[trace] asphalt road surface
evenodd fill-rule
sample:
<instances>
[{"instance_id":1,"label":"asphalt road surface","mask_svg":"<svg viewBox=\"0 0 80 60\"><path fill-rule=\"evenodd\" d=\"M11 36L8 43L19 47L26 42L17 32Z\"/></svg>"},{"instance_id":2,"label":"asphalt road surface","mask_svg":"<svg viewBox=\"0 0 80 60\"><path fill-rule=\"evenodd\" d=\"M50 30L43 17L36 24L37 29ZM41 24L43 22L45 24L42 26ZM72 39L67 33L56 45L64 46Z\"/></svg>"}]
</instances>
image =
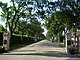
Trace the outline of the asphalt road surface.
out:
<instances>
[{"instance_id":1,"label":"asphalt road surface","mask_svg":"<svg viewBox=\"0 0 80 60\"><path fill-rule=\"evenodd\" d=\"M57 43L51 43L50 41L46 40L42 40L42 41L32 44L28 46L26 46L22 48L17 49L12 51L10 51L6 53L1 54L0 56L0 60L54 60L52 59L57 60L80 60L80 59L79 55L78 57L73 55L70 55L65 52L65 48L63 48L59 47L59 44Z\"/></svg>"}]
</instances>

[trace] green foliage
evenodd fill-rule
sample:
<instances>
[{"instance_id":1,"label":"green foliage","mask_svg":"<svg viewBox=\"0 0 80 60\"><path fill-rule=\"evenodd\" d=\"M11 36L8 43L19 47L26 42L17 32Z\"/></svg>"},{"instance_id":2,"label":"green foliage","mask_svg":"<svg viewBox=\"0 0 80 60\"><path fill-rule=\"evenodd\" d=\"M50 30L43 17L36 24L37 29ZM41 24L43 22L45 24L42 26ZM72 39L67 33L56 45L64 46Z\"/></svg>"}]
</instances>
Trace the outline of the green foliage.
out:
<instances>
[{"instance_id":1,"label":"green foliage","mask_svg":"<svg viewBox=\"0 0 80 60\"><path fill-rule=\"evenodd\" d=\"M2 3L1 5L2 11L1 17L5 19L4 20L8 21L5 23L8 25L10 32L14 32L15 29L17 25L18 21L21 17L24 18L25 16L24 10L23 10L25 6L24 3L24 2L25 1L21 0L19 2L12 0L11 1L12 3L13 4L8 7L8 3L4 3L6 4ZM4 4L4 5L3 6L3 4ZM24 5L24 6L23 7L23 5Z\"/></svg>"},{"instance_id":2,"label":"green foliage","mask_svg":"<svg viewBox=\"0 0 80 60\"><path fill-rule=\"evenodd\" d=\"M6 30L1 24L0 27L0 32L5 32Z\"/></svg>"},{"instance_id":3,"label":"green foliage","mask_svg":"<svg viewBox=\"0 0 80 60\"><path fill-rule=\"evenodd\" d=\"M15 33L20 34L24 33L23 34L23 35L27 35L29 37L30 35L30 37L43 38L44 37L42 33L43 33L44 30L41 28L41 24L40 21L39 23L37 19L32 16L28 22L24 20L22 20L18 21L18 24L15 30ZM33 18L32 19L32 17L33 17Z\"/></svg>"},{"instance_id":4,"label":"green foliage","mask_svg":"<svg viewBox=\"0 0 80 60\"><path fill-rule=\"evenodd\" d=\"M6 23L9 28L9 29L11 33L11 35L14 31L19 34L20 33L23 31L27 33L23 33L29 35L29 36L33 36L38 37L42 35L43 29L41 27L41 23L37 21L40 19L42 19L46 21L46 24L45 25L48 30L47 36L52 37L50 36L59 35L57 34L61 35L62 31L64 31L64 28L67 27L69 28L67 29L71 29L73 27L73 23L77 23L76 24L78 27L80 23L79 19L80 21L80 7L79 3L80 3L78 0L74 1L76 0L58 0L54 2L53 1L45 0L11 0L12 3L13 4L8 7L8 3L4 3L0 2L0 6L2 9L2 11L1 16L2 20L6 20L7 21ZM57 11L58 10L60 11Z\"/></svg>"},{"instance_id":5,"label":"green foliage","mask_svg":"<svg viewBox=\"0 0 80 60\"><path fill-rule=\"evenodd\" d=\"M27 24L31 27L28 28L30 35L38 38L41 36L44 30L41 28L41 26L40 22L39 22L36 20L32 20L30 24Z\"/></svg>"},{"instance_id":6,"label":"green foliage","mask_svg":"<svg viewBox=\"0 0 80 60\"><path fill-rule=\"evenodd\" d=\"M71 18L72 26L75 26L72 24L76 23L75 24L77 27L78 29L80 26L79 27L80 23L79 18L80 20L79 16L80 18L80 13L79 15L80 11L80 4L79 6L80 1L78 0L64 0L57 2L60 3L60 4L61 5L57 5L61 7L60 11L61 9L61 11L65 10L69 10L73 12L71 12L72 14L72 16L68 14L69 16L70 17L74 19L72 20ZM75 18L75 19L72 17L73 15ZM62 2L63 4L62 4L59 2ZM66 5L63 5L64 3L65 4Z\"/></svg>"},{"instance_id":7,"label":"green foliage","mask_svg":"<svg viewBox=\"0 0 80 60\"><path fill-rule=\"evenodd\" d=\"M47 36L51 38L52 36L57 35L62 35L62 33L66 27L69 29L71 29L73 24L73 21L71 20L75 20L75 18L72 13L72 11L68 10L65 10L61 11L57 11L52 14L51 17L48 18L45 25L48 31Z\"/></svg>"},{"instance_id":8,"label":"green foliage","mask_svg":"<svg viewBox=\"0 0 80 60\"><path fill-rule=\"evenodd\" d=\"M65 44L61 43L58 45L63 48L65 47Z\"/></svg>"},{"instance_id":9,"label":"green foliage","mask_svg":"<svg viewBox=\"0 0 80 60\"><path fill-rule=\"evenodd\" d=\"M16 28L17 28L17 25L22 24L22 25L20 25L20 27L21 29L25 29L23 28L23 25L27 26L24 23L19 23L21 21L22 18L23 20L34 20L34 19L32 19L33 17L38 17L39 15L42 15L43 16L45 14L45 11L42 10L40 10L42 6L41 6L40 2L37 1L35 0L33 1L32 0L27 0L27 1L26 0L19 0L18 2L17 0L11 0L12 5L9 6L8 8L8 3L6 3L4 4L4 3L2 3L2 2L0 3L1 4L1 8L2 8L2 14L1 14L2 20L4 18L4 20L8 21L6 23L9 28L9 30L11 34L15 31ZM36 28L36 30L35 31L37 30L37 31L40 31L37 28L40 28L41 29L41 27L40 26L37 26L37 28L36 28L36 26L38 23L36 20L35 23L33 24L33 22L30 23L33 25L34 28ZM40 14L38 15L38 14L37 15L35 13L37 13L37 11L39 12L40 11ZM35 13L33 15L32 12L34 12L35 11ZM36 10L36 9L38 9L38 10ZM35 8L37 8L35 9ZM39 24L40 25L40 23ZM35 26L34 25L35 24ZM30 30L28 29L28 30ZM45 0L46 1L46 0ZM39 4L38 3L39 3ZM39 8L39 9L38 8ZM43 8L42 8L43 9ZM33 16L34 15L34 16ZM20 21L19 20L20 20ZM30 27L29 27L30 28ZM32 28L31 29L32 29ZM18 32L17 33L18 33Z\"/></svg>"}]
</instances>

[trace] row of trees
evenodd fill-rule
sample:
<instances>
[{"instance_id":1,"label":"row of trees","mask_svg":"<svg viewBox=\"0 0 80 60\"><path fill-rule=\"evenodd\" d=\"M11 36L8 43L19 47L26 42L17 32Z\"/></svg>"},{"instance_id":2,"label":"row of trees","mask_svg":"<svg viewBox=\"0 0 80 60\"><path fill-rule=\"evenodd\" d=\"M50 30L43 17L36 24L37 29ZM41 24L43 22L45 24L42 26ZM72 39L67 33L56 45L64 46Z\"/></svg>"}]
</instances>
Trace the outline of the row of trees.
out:
<instances>
[{"instance_id":1,"label":"row of trees","mask_svg":"<svg viewBox=\"0 0 80 60\"><path fill-rule=\"evenodd\" d=\"M62 32L66 30L64 29L67 28L69 30L73 29L74 33L75 32L77 31L75 30L80 28L80 20L79 22L80 16L80 9L79 11L80 7L80 1L78 0L58 0L54 2L50 2L55 5L54 9L55 7L55 13L54 11L48 19L47 19L46 23L46 27L48 30L47 36L50 36L51 37L55 35L62 35Z\"/></svg>"},{"instance_id":2,"label":"row of trees","mask_svg":"<svg viewBox=\"0 0 80 60\"><path fill-rule=\"evenodd\" d=\"M26 35L33 37L43 38L44 35L42 33L45 31L40 27L42 26L40 22L39 21L39 17L38 16L40 15L33 13L38 11L34 11L36 10L35 7L38 9L37 6L38 8L37 3L38 5L38 1L34 0L33 1L29 0L11 0L10 4L11 3L13 4L9 5L8 3L4 3L0 2L0 6L2 10L1 15L1 20L6 20L6 29L9 28L10 36L10 40L11 38L13 33L21 33L22 34L22 38L24 34L28 34Z\"/></svg>"},{"instance_id":3,"label":"row of trees","mask_svg":"<svg viewBox=\"0 0 80 60\"><path fill-rule=\"evenodd\" d=\"M19 28L20 30L20 31L24 32L25 30L24 28L28 28L27 31L28 33L26 34L30 34L30 32L32 36L35 34L35 36L38 36L39 34L41 35L43 31L43 29L41 29L41 24L39 22L40 18L41 20L45 20L46 24L45 25L48 31L47 35L49 36L58 35L62 34L62 31L64 31L66 27L70 30L71 29L75 26L74 25L78 28L79 28L80 20L79 22L80 16L80 9L79 11L80 7L80 1L78 0L59 0L55 1L43 0L17 0L19 1L15 0L11 0L12 5L8 6L9 5L1 2L0 1L0 5L2 9L2 16L1 14L2 19L6 19L7 23L6 24L7 27L8 25L11 36L12 35L16 28L16 32ZM37 33L36 33L32 33L34 32L37 31ZM23 32L22 36L24 34ZM26 20L26 24L25 22ZM26 26L27 24L27 27Z\"/></svg>"},{"instance_id":4,"label":"row of trees","mask_svg":"<svg viewBox=\"0 0 80 60\"><path fill-rule=\"evenodd\" d=\"M63 30L66 34L65 29L66 28L68 28L68 30L72 29L73 25L73 21L72 20L76 17L73 16L71 11L69 10L65 10L63 11L57 11L50 16L52 17L48 17L50 18L46 21L46 25L45 25L48 30L48 33L47 34L51 37L56 35L60 35L61 36L63 32Z\"/></svg>"}]
</instances>

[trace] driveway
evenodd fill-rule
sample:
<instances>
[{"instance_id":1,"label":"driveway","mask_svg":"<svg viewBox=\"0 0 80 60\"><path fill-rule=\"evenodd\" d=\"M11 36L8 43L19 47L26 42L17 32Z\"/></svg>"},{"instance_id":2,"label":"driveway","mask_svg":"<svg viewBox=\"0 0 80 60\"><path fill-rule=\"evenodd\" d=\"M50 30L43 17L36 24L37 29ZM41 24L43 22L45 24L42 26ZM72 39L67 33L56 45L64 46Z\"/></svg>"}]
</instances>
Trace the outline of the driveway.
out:
<instances>
[{"instance_id":1,"label":"driveway","mask_svg":"<svg viewBox=\"0 0 80 60\"><path fill-rule=\"evenodd\" d=\"M7 52L9 53L5 53L1 55L0 56L0 60L54 60L52 59L57 60L55 59L62 60L72 60L70 59L75 60L77 60L75 59L80 60L80 58L76 56L67 54L65 51L65 48L63 48L59 47L59 44L54 42L54 43L49 42L51 41L46 40L42 40L42 41L35 43L25 47L11 51Z\"/></svg>"}]
</instances>

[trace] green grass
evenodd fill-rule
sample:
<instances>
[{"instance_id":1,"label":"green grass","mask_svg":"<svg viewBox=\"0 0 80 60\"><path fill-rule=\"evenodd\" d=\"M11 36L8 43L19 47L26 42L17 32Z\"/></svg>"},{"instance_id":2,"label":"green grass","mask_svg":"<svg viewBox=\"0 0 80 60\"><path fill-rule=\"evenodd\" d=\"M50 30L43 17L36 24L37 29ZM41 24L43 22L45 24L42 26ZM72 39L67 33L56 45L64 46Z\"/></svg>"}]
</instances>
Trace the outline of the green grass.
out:
<instances>
[{"instance_id":1,"label":"green grass","mask_svg":"<svg viewBox=\"0 0 80 60\"><path fill-rule=\"evenodd\" d=\"M4 33L4 31L0 31L0 33Z\"/></svg>"},{"instance_id":2,"label":"green grass","mask_svg":"<svg viewBox=\"0 0 80 60\"><path fill-rule=\"evenodd\" d=\"M12 34L15 36L22 36L21 34ZM24 36L22 37L27 37L27 35L22 35Z\"/></svg>"},{"instance_id":3,"label":"green grass","mask_svg":"<svg viewBox=\"0 0 80 60\"><path fill-rule=\"evenodd\" d=\"M64 47L65 47L64 43L59 43L59 46L63 48Z\"/></svg>"},{"instance_id":4,"label":"green grass","mask_svg":"<svg viewBox=\"0 0 80 60\"><path fill-rule=\"evenodd\" d=\"M28 43L20 44L12 44L10 50L12 50L24 47L28 45L33 44L29 42Z\"/></svg>"}]
</instances>

